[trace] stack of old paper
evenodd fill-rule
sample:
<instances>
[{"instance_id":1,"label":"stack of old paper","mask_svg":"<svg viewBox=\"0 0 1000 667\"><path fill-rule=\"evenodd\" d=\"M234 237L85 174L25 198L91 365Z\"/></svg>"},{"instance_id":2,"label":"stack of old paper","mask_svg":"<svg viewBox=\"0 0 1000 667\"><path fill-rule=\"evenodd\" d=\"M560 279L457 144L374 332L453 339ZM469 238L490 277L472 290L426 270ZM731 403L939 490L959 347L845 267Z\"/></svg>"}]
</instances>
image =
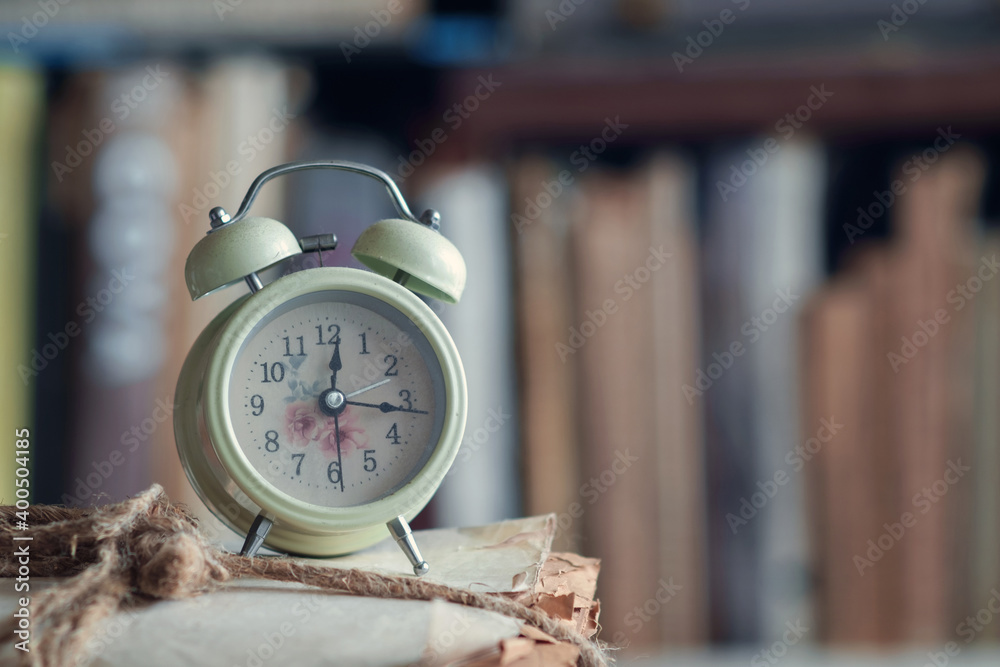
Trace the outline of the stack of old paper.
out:
<instances>
[{"instance_id":1,"label":"stack of old paper","mask_svg":"<svg viewBox=\"0 0 1000 667\"><path fill-rule=\"evenodd\" d=\"M256 580L240 580L199 598L159 602L112 618L97 635L91 647L95 666L225 666L256 667L279 664L302 666L355 665L365 666L466 664L483 666L576 665L578 650L506 616L449 603L365 598L324 593L304 586ZM425 578L447 585L501 594L542 610L591 636L596 632L598 608L594 595L599 563L576 555L549 553L556 525L552 515L508 521L478 528L430 530L415 535L431 570ZM411 568L395 544L388 540L370 549L347 557L313 562L406 576ZM8 585L0 598L0 614L13 613L18 595ZM59 580L32 580L32 594ZM15 650L8 644L0 653L0 664L10 658Z\"/></svg>"}]
</instances>

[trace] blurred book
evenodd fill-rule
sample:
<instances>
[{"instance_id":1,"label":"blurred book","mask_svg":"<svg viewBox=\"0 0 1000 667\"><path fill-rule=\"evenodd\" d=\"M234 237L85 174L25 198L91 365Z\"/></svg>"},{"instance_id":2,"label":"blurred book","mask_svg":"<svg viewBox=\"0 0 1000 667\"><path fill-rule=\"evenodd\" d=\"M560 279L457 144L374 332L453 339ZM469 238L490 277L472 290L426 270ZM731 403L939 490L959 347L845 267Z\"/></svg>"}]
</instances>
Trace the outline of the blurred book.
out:
<instances>
[{"instance_id":1,"label":"blurred book","mask_svg":"<svg viewBox=\"0 0 1000 667\"><path fill-rule=\"evenodd\" d=\"M652 268L660 269L670 259L661 255L650 257L650 215L643 183L633 176L592 167L580 178L581 196L575 204L572 238L574 257L574 282L578 290L573 325L552 353L568 347L579 366L578 387L582 458L581 502L588 554L601 559L609 578L602 586L602 625L609 636L624 638L616 643L646 646L659 642L658 620L650 613L639 616L635 613L657 590L660 573L656 432L656 405L654 363ZM678 591L670 590L661 596L667 601ZM687 583L674 578L674 583L683 587Z\"/></svg>"},{"instance_id":2,"label":"blurred book","mask_svg":"<svg viewBox=\"0 0 1000 667\"><path fill-rule=\"evenodd\" d=\"M6 370L0 403L0 422L4 435L0 461L0 504L13 504L15 500L15 461L15 455L38 454L37 446L27 451L15 447L18 438L31 442L36 420L44 420L51 415L33 405L36 377L60 351L53 340L35 333L35 270L37 258L37 214L40 185L37 181L40 133L44 116L44 75L34 69L0 66L0 200L4 205L4 221L0 231L0 278L5 287L0 302L4 316L3 334L0 338L0 366ZM36 477L43 461L29 456ZM69 337L64 330L50 332L59 340Z\"/></svg>"},{"instance_id":3,"label":"blurred book","mask_svg":"<svg viewBox=\"0 0 1000 667\"><path fill-rule=\"evenodd\" d=\"M580 460L576 404L576 365L563 354L552 354L556 346L573 324L575 298L568 235L571 222L570 203L578 194L569 170L558 170L555 163L542 156L533 155L518 159L510 169L511 193L511 235L513 240L518 334L517 346L521 426L520 454L523 462L525 510L529 514L556 512L559 519L555 542L559 549L579 549L583 524L568 511L575 501L579 504Z\"/></svg>"},{"instance_id":4,"label":"blurred book","mask_svg":"<svg viewBox=\"0 0 1000 667\"><path fill-rule=\"evenodd\" d=\"M433 510L438 525L453 526L476 525L518 516L521 511L518 441L518 409L515 379L514 344L515 329L507 214L508 183L498 165L476 164L429 167L420 170L419 210L430 207L441 213L441 231L461 252L469 272L465 290L458 304L448 305L433 301L429 304L438 313L454 339L464 366L468 385L469 411L462 446L452 467L436 495Z\"/></svg>"},{"instance_id":5,"label":"blurred book","mask_svg":"<svg viewBox=\"0 0 1000 667\"><path fill-rule=\"evenodd\" d=\"M826 154L820 141L800 137L781 145L737 193L730 194L736 206L743 206L752 235L740 282L746 286L747 301L753 309L735 337L746 346L745 358L734 363L747 363L752 375L757 451L753 493L764 492L768 498L755 520L759 522L760 639L769 643L782 637L791 621L812 627L812 601L809 589L811 564L804 503L805 483L794 454L804 432L813 438L824 422L801 423L800 389L801 357L798 347L798 316L806 297L822 279L821 245L826 177ZM750 148L761 150L759 142Z\"/></svg>"},{"instance_id":6,"label":"blurred book","mask_svg":"<svg viewBox=\"0 0 1000 667\"><path fill-rule=\"evenodd\" d=\"M975 350L974 373L975 381L973 459L974 464L972 501L962 519L970 541L964 557L959 556L959 572L966 570L968 574L963 608L959 608L959 617L973 615L986 605L1000 581L1000 483L1000 449L997 445L1000 441L1000 280L991 280L983 284L982 292L975 303ZM991 260L1000 256L1000 233L994 228L985 234L980 245L980 255ZM981 638L995 640L1000 634L1000 628L991 623L982 630ZM968 631L975 631L974 626L966 624L967 632L957 632L964 641L969 638ZM967 570L962 564L963 560L968 563Z\"/></svg>"},{"instance_id":7,"label":"blurred book","mask_svg":"<svg viewBox=\"0 0 1000 667\"><path fill-rule=\"evenodd\" d=\"M708 502L706 529L708 533L712 640L740 642L758 641L761 631L761 545L763 524L758 515L767 502L752 503L761 491L756 485L760 455L755 398L754 369L745 356L751 339L761 334L755 330L744 336L743 327L760 307L751 301L747 278L754 268L755 227L753 206L742 197L749 194L745 189L724 196L718 184L728 182L734 169L748 158L743 146L727 146L710 152L706 165L704 222L699 267L702 290L702 350L695 375L686 380L686 395L692 404L702 404L706 414L706 466Z\"/></svg>"},{"instance_id":8,"label":"blurred book","mask_svg":"<svg viewBox=\"0 0 1000 667\"><path fill-rule=\"evenodd\" d=\"M658 495L659 548L659 581L672 581L683 586L658 615L659 643L671 645L696 645L709 641L708 612L708 583L705 490L704 423L703 406L687 402L681 385L694 375L701 349L700 289L696 229L697 172L691 160L677 153L661 152L635 175L643 187L650 224L649 259L656 252L669 254L662 266L651 274L653 383L656 462L655 476Z\"/></svg>"},{"instance_id":9,"label":"blurred book","mask_svg":"<svg viewBox=\"0 0 1000 667\"><path fill-rule=\"evenodd\" d=\"M913 180L893 211L893 292L890 296L897 305L888 363L893 371L891 390L895 401L894 446L898 448L900 485L894 522L905 512L912 512L920 524L899 540L902 584L901 639L909 641L945 640L953 637L959 586L957 559L969 537L962 529L962 517L972 490L959 461L970 463L972 432L974 322L971 304L961 305L955 298L971 302L973 295L962 296L962 286L977 275L974 223L985 174L981 156L968 148L955 147L939 157L936 165L917 180Z\"/></svg>"},{"instance_id":10,"label":"blurred book","mask_svg":"<svg viewBox=\"0 0 1000 667\"><path fill-rule=\"evenodd\" d=\"M179 67L169 62L158 62L155 68L140 66L80 72L69 85L82 93L62 99L55 115L58 133L68 137L65 157L52 163L52 195L61 202L66 219L79 228L81 242L75 249L75 281L81 306L72 315L82 330L81 343L75 351L72 386L75 397L70 436L70 479L60 501L67 504L90 504L123 498L148 486L151 479L152 436L170 430L171 398L158 394L157 379L167 355L168 269L175 243L171 209L177 185L177 159L164 137L181 90ZM125 104L137 89L142 103Z\"/></svg>"},{"instance_id":11,"label":"blurred book","mask_svg":"<svg viewBox=\"0 0 1000 667\"><path fill-rule=\"evenodd\" d=\"M894 569L886 566L878 578L858 571L852 558L870 536L876 536L883 505L879 501L878 487L887 483L875 452L881 443L873 429L873 414L885 409L879 396L881 387L867 375L879 362L874 349L882 339L872 340L873 324L878 308L863 277L841 277L822 288L810 301L803 319L803 357L805 365L803 425L816 425L827 419L840 427L832 439L828 429L826 441L802 428L802 453L795 459L809 482L812 548L815 560L816 617L822 630L822 639L833 642L876 642L887 636L881 625L886 611L880 606L879 583L893 576Z\"/></svg>"}]
</instances>

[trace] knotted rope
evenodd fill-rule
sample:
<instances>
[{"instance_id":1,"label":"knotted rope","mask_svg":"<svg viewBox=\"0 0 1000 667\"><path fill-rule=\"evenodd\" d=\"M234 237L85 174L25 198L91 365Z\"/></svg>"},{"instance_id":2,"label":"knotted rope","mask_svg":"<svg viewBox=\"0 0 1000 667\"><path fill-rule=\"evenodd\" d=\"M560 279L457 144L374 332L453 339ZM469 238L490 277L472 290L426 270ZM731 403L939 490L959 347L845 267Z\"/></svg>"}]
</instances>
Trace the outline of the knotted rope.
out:
<instances>
[{"instance_id":1,"label":"knotted rope","mask_svg":"<svg viewBox=\"0 0 1000 667\"><path fill-rule=\"evenodd\" d=\"M291 558L249 558L226 552L208 542L197 529L197 522L183 507L172 504L158 484L133 498L114 505L85 509L37 505L30 508L30 526L19 528L14 506L0 507L0 577L16 577L20 565L16 551L21 545L30 545L29 574L38 577L71 577L66 581L39 594L31 594L32 651L19 653L22 665L61 667L83 657L88 643L103 622L118 611L154 599L183 599L209 592L230 579L254 578L299 583L338 593L370 597L416 600L436 599L492 611L517 619L580 648L579 666L604 667L607 663L597 646L567 625L543 613L498 595L470 591L414 578L314 565ZM15 641L16 619L11 619L0 631L5 642ZM29 541L13 541L14 536L33 538Z\"/></svg>"}]
</instances>

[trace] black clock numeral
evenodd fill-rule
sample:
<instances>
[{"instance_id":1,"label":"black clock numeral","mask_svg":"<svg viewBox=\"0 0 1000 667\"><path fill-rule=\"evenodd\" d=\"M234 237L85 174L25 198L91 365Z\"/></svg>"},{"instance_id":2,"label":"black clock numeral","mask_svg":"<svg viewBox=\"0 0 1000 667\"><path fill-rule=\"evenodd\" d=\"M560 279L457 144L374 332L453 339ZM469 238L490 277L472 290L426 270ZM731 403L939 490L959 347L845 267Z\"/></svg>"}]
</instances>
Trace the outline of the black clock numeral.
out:
<instances>
[{"instance_id":1,"label":"black clock numeral","mask_svg":"<svg viewBox=\"0 0 1000 667\"><path fill-rule=\"evenodd\" d=\"M277 452L279 448L279 444L277 440L278 436L278 432L274 430L268 430L265 434L266 441L265 444L265 450L272 453Z\"/></svg>"},{"instance_id":2,"label":"black clock numeral","mask_svg":"<svg viewBox=\"0 0 1000 667\"><path fill-rule=\"evenodd\" d=\"M264 400L262 396L258 394L254 394L250 400L250 404L254 411L252 412L253 416L259 416L263 413L264 409Z\"/></svg>"},{"instance_id":3,"label":"black clock numeral","mask_svg":"<svg viewBox=\"0 0 1000 667\"><path fill-rule=\"evenodd\" d=\"M283 382L285 375L285 366L280 362L275 362L269 366L267 362L255 362L263 367L263 376L262 383L277 382Z\"/></svg>"},{"instance_id":4,"label":"black clock numeral","mask_svg":"<svg viewBox=\"0 0 1000 667\"><path fill-rule=\"evenodd\" d=\"M396 355L389 354L384 357L384 363L389 364L391 359L391 363L385 372L384 376L389 377L398 376L398 370L395 370L398 361Z\"/></svg>"},{"instance_id":5,"label":"black clock numeral","mask_svg":"<svg viewBox=\"0 0 1000 667\"><path fill-rule=\"evenodd\" d=\"M368 472L373 472L377 466L376 460L373 455L376 450L370 449L368 450L364 450L364 470Z\"/></svg>"},{"instance_id":6,"label":"black clock numeral","mask_svg":"<svg viewBox=\"0 0 1000 667\"><path fill-rule=\"evenodd\" d=\"M411 391L403 389L405 390L400 390L399 394L398 394L405 404L402 409L408 410L412 410L413 406L411 398Z\"/></svg>"},{"instance_id":7,"label":"black clock numeral","mask_svg":"<svg viewBox=\"0 0 1000 667\"><path fill-rule=\"evenodd\" d=\"M331 461L328 467L327 474L329 481L333 484L337 485L341 484L341 470L339 461Z\"/></svg>"},{"instance_id":8,"label":"black clock numeral","mask_svg":"<svg viewBox=\"0 0 1000 667\"><path fill-rule=\"evenodd\" d=\"M298 356L305 356L304 347L304 336L298 336L297 339L299 343L299 351L297 354L293 354L290 350L290 337L283 337L285 344L285 352L283 356L287 357Z\"/></svg>"},{"instance_id":9,"label":"black clock numeral","mask_svg":"<svg viewBox=\"0 0 1000 667\"><path fill-rule=\"evenodd\" d=\"M293 459L298 459L296 466L295 476L299 476L301 473L301 466L305 456L305 453L298 454L294 454L290 457Z\"/></svg>"},{"instance_id":10,"label":"black clock numeral","mask_svg":"<svg viewBox=\"0 0 1000 667\"><path fill-rule=\"evenodd\" d=\"M393 423L392 427L389 430L385 437L386 439L391 441L392 444L399 445L400 443L400 437L398 434L398 428L397 423Z\"/></svg>"},{"instance_id":11,"label":"black clock numeral","mask_svg":"<svg viewBox=\"0 0 1000 667\"><path fill-rule=\"evenodd\" d=\"M340 337L341 329L339 325L333 324L327 326L327 333L332 333L329 339L324 342L323 325L316 325L318 336L317 345L332 345L340 342Z\"/></svg>"},{"instance_id":12,"label":"black clock numeral","mask_svg":"<svg viewBox=\"0 0 1000 667\"><path fill-rule=\"evenodd\" d=\"M362 345L362 350L359 354L364 355L370 354L367 348L366 332L363 332L358 335L361 337Z\"/></svg>"}]
</instances>

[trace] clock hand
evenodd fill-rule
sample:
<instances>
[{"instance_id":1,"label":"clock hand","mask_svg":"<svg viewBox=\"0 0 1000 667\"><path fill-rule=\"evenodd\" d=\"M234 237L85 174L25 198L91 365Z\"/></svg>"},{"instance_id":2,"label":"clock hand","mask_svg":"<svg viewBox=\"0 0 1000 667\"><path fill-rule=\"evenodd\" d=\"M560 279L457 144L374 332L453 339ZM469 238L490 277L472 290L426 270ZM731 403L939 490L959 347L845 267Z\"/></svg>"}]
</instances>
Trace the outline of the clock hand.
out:
<instances>
[{"instance_id":1,"label":"clock hand","mask_svg":"<svg viewBox=\"0 0 1000 667\"><path fill-rule=\"evenodd\" d=\"M340 353L340 341L339 336L334 343L334 350L332 358L329 364L329 368L333 371L331 378L331 388L336 390L336 385L337 373L342 369L342 365Z\"/></svg>"},{"instance_id":2,"label":"clock hand","mask_svg":"<svg viewBox=\"0 0 1000 667\"><path fill-rule=\"evenodd\" d=\"M337 449L338 463L338 467L341 491L344 492L344 473L342 463L341 441L339 427L339 416L334 412L335 432L335 438Z\"/></svg>"},{"instance_id":3,"label":"clock hand","mask_svg":"<svg viewBox=\"0 0 1000 667\"><path fill-rule=\"evenodd\" d=\"M332 387L322 392L319 397L321 410L329 414L342 408L346 402L346 398L353 397L383 385L391 381L391 378L387 378L375 383L345 395L341 390L336 389L336 372L340 368L334 369L335 361L339 361L339 349L335 353L334 359L330 362L330 366L334 373L331 380Z\"/></svg>"},{"instance_id":4,"label":"clock hand","mask_svg":"<svg viewBox=\"0 0 1000 667\"><path fill-rule=\"evenodd\" d=\"M391 378L387 378L378 382L363 388L350 393L345 395L347 398L351 398L365 392L383 385L391 381Z\"/></svg>"},{"instance_id":5,"label":"clock hand","mask_svg":"<svg viewBox=\"0 0 1000 667\"><path fill-rule=\"evenodd\" d=\"M428 414L428 412L423 410L409 409L393 405L387 402L383 402L379 404L366 403L353 401L345 401L346 404L351 405L376 408L385 413L397 411L402 412L424 414Z\"/></svg>"}]
</instances>

